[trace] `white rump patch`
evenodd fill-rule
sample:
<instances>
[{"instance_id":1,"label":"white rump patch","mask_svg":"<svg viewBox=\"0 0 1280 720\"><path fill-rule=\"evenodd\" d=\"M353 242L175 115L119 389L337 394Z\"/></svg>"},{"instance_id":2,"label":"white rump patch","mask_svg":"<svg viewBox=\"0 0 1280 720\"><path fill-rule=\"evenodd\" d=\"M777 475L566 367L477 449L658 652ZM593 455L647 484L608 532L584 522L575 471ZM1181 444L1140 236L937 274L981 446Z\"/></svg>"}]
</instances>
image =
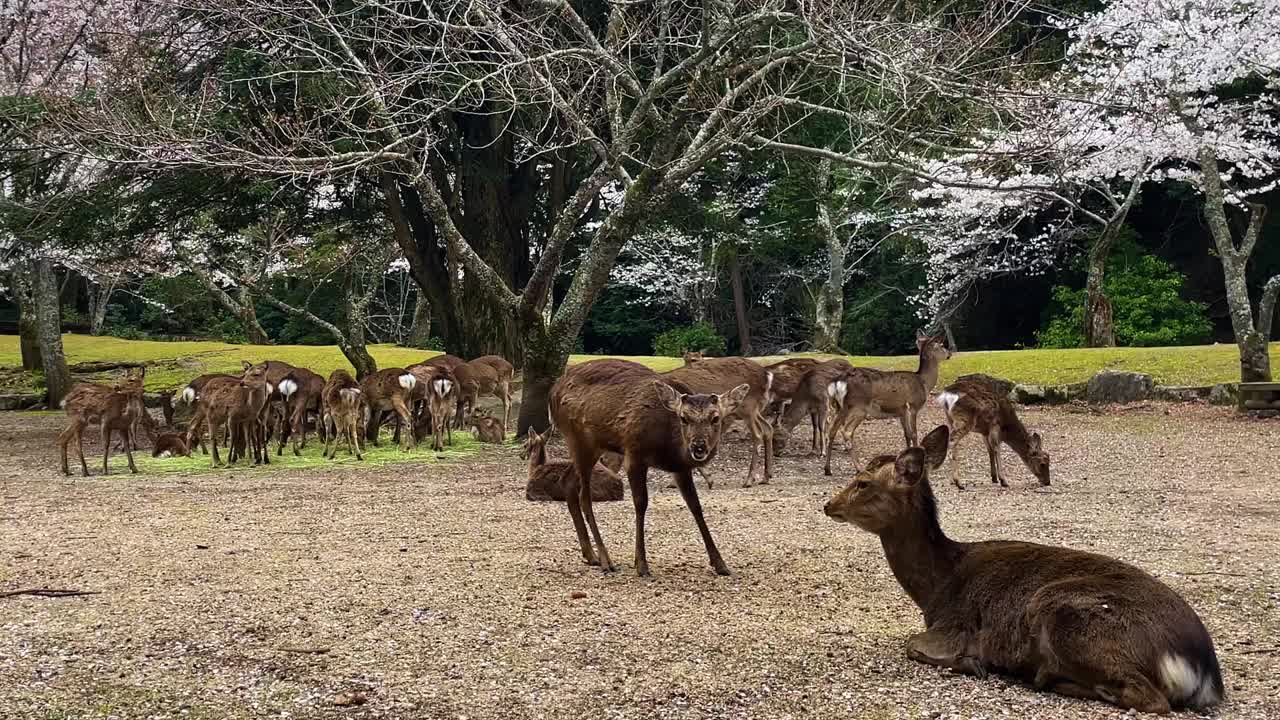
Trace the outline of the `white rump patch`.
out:
<instances>
[{"instance_id":1,"label":"white rump patch","mask_svg":"<svg viewBox=\"0 0 1280 720\"><path fill-rule=\"evenodd\" d=\"M398 377L399 385L406 390L413 390L417 383L417 378L411 373L406 373Z\"/></svg>"},{"instance_id":2,"label":"white rump patch","mask_svg":"<svg viewBox=\"0 0 1280 720\"><path fill-rule=\"evenodd\" d=\"M829 384L827 388L827 394L829 399L838 405L842 405L847 394L848 384L846 380L838 380Z\"/></svg>"},{"instance_id":3,"label":"white rump patch","mask_svg":"<svg viewBox=\"0 0 1280 720\"><path fill-rule=\"evenodd\" d=\"M939 394L935 401L938 406L942 408L949 414L962 395L947 391Z\"/></svg>"},{"instance_id":4,"label":"white rump patch","mask_svg":"<svg viewBox=\"0 0 1280 720\"><path fill-rule=\"evenodd\" d=\"M269 395L275 392L275 388L270 382L266 383L266 387Z\"/></svg>"},{"instance_id":5,"label":"white rump patch","mask_svg":"<svg viewBox=\"0 0 1280 720\"><path fill-rule=\"evenodd\" d=\"M59 406L61 409L65 409L66 405L66 398L65 397L59 402Z\"/></svg>"},{"instance_id":6,"label":"white rump patch","mask_svg":"<svg viewBox=\"0 0 1280 720\"><path fill-rule=\"evenodd\" d=\"M182 390L180 396L183 401L188 404L194 403L197 398L197 394L194 388L190 386L185 386Z\"/></svg>"},{"instance_id":7,"label":"white rump patch","mask_svg":"<svg viewBox=\"0 0 1280 720\"><path fill-rule=\"evenodd\" d=\"M345 388L339 391L339 394L344 402L353 405L357 403L361 393L360 389L354 388Z\"/></svg>"},{"instance_id":8,"label":"white rump patch","mask_svg":"<svg viewBox=\"0 0 1280 720\"><path fill-rule=\"evenodd\" d=\"M282 380L279 386L280 394L287 399L298 390L298 384L292 378L287 378Z\"/></svg>"},{"instance_id":9,"label":"white rump patch","mask_svg":"<svg viewBox=\"0 0 1280 720\"><path fill-rule=\"evenodd\" d=\"M452 383L447 379L441 378L434 381L434 390L439 397L444 397L448 395L451 390Z\"/></svg>"},{"instance_id":10,"label":"white rump patch","mask_svg":"<svg viewBox=\"0 0 1280 720\"><path fill-rule=\"evenodd\" d=\"M158 457L162 459L167 459L172 457L171 451L167 450L163 450Z\"/></svg>"},{"instance_id":11,"label":"white rump patch","mask_svg":"<svg viewBox=\"0 0 1280 720\"><path fill-rule=\"evenodd\" d=\"M1188 661L1180 655L1166 654L1161 659L1159 669L1160 676L1167 696L1173 701L1185 701L1199 692L1203 693L1200 676ZM1204 684L1211 686L1211 682ZM1210 686L1209 693L1213 692Z\"/></svg>"}]
</instances>

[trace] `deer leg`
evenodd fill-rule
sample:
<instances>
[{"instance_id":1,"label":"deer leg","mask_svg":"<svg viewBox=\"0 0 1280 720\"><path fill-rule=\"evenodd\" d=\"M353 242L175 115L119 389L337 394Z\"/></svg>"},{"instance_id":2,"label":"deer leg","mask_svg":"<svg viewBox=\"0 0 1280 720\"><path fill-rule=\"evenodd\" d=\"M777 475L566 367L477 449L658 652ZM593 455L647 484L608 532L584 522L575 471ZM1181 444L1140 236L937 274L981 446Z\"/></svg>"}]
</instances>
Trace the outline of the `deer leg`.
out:
<instances>
[{"instance_id":1,"label":"deer leg","mask_svg":"<svg viewBox=\"0 0 1280 720\"><path fill-rule=\"evenodd\" d=\"M964 636L937 630L928 630L909 637L907 651L908 657L919 662L946 668L959 672L974 675L980 678L985 678L987 673L979 658L969 653L968 642Z\"/></svg>"},{"instance_id":2,"label":"deer leg","mask_svg":"<svg viewBox=\"0 0 1280 720\"><path fill-rule=\"evenodd\" d=\"M83 449L83 433L86 423L82 422L78 425L75 434L75 441L77 445L78 456L82 471L82 476L87 477L89 473Z\"/></svg>"},{"instance_id":3,"label":"deer leg","mask_svg":"<svg viewBox=\"0 0 1280 720\"><path fill-rule=\"evenodd\" d=\"M960 472L958 456L958 446L960 442L969 432L969 424L965 422L956 423L950 438L950 450L949 448L952 482L960 490L966 489L960 480Z\"/></svg>"},{"instance_id":4,"label":"deer leg","mask_svg":"<svg viewBox=\"0 0 1280 720\"><path fill-rule=\"evenodd\" d=\"M293 413L291 431L293 435L292 449L294 456L302 456L301 450L305 446L306 438L306 425L307 407L305 402L299 402Z\"/></svg>"},{"instance_id":5,"label":"deer leg","mask_svg":"<svg viewBox=\"0 0 1280 720\"><path fill-rule=\"evenodd\" d=\"M998 429L993 428L986 436L986 443L989 456L992 484L998 483L1001 487L1009 487L1002 476L1000 452L1000 447L1001 441Z\"/></svg>"},{"instance_id":6,"label":"deer leg","mask_svg":"<svg viewBox=\"0 0 1280 720\"><path fill-rule=\"evenodd\" d=\"M909 405L902 410L899 419L902 427L907 448L917 447L917 433L916 431L919 408Z\"/></svg>"},{"instance_id":7,"label":"deer leg","mask_svg":"<svg viewBox=\"0 0 1280 720\"><path fill-rule=\"evenodd\" d=\"M837 412L834 417L827 419L826 439L824 450L824 474L831 476L831 457L835 444L836 437L847 424L848 441L851 460L856 467L858 461L856 447L852 439L853 433L865 418L866 412L865 408L855 409L854 402L847 402L844 407Z\"/></svg>"},{"instance_id":8,"label":"deer leg","mask_svg":"<svg viewBox=\"0 0 1280 720\"><path fill-rule=\"evenodd\" d=\"M218 454L218 435L222 428L215 426L214 419L210 418L207 421L207 429L209 436L211 448L211 468L219 468L222 464Z\"/></svg>"},{"instance_id":9,"label":"deer leg","mask_svg":"<svg viewBox=\"0 0 1280 720\"><path fill-rule=\"evenodd\" d=\"M61 469L64 475L70 476L68 462L68 445L71 440L76 434L76 428L78 421L73 421L59 436L58 440L61 452Z\"/></svg>"},{"instance_id":10,"label":"deer leg","mask_svg":"<svg viewBox=\"0 0 1280 720\"><path fill-rule=\"evenodd\" d=\"M822 453L822 423L819 418L819 414L811 411L810 416L812 426L811 437L811 447L810 454L813 455Z\"/></svg>"},{"instance_id":11,"label":"deer leg","mask_svg":"<svg viewBox=\"0 0 1280 720\"><path fill-rule=\"evenodd\" d=\"M397 432L399 432L400 425L405 425L405 432L402 439L401 450L406 452L414 446L413 428L412 419L403 397L399 395L393 395L392 400L393 408L397 416Z\"/></svg>"},{"instance_id":12,"label":"deer leg","mask_svg":"<svg viewBox=\"0 0 1280 720\"><path fill-rule=\"evenodd\" d=\"M132 474L137 474L138 470L135 464L132 452L133 448L126 442L125 451L129 469Z\"/></svg>"},{"instance_id":13,"label":"deer leg","mask_svg":"<svg viewBox=\"0 0 1280 720\"><path fill-rule=\"evenodd\" d=\"M611 572L617 569L612 562L595 517L589 482L595 463L598 459L598 452L580 447L570 447L570 452L576 471L576 493L581 515L590 531L595 543L596 554L601 568L606 572ZM565 487L566 497L570 496L571 488Z\"/></svg>"},{"instance_id":14,"label":"deer leg","mask_svg":"<svg viewBox=\"0 0 1280 720\"><path fill-rule=\"evenodd\" d=\"M504 434L503 439L505 442L505 432L509 425L510 419L509 419L511 407L511 394L509 382L504 382L502 386L503 396L504 419L503 430Z\"/></svg>"},{"instance_id":15,"label":"deer leg","mask_svg":"<svg viewBox=\"0 0 1280 720\"><path fill-rule=\"evenodd\" d=\"M100 425L101 436L103 447L103 475L110 475L109 466L110 445L112 438L112 424L105 418L103 418ZM127 445L127 432L124 432L124 440Z\"/></svg>"},{"instance_id":16,"label":"deer leg","mask_svg":"<svg viewBox=\"0 0 1280 720\"><path fill-rule=\"evenodd\" d=\"M647 479L648 467L638 462L633 464L629 462L626 469L635 511L635 543L634 560L637 576L647 577L651 575L647 560L645 541L645 517L649 501Z\"/></svg>"},{"instance_id":17,"label":"deer leg","mask_svg":"<svg viewBox=\"0 0 1280 720\"><path fill-rule=\"evenodd\" d=\"M687 469L674 473L679 490L694 519L703 540L710 563L717 574L726 576L732 574L723 560L717 548L704 518L703 513L691 472Z\"/></svg>"}]
</instances>

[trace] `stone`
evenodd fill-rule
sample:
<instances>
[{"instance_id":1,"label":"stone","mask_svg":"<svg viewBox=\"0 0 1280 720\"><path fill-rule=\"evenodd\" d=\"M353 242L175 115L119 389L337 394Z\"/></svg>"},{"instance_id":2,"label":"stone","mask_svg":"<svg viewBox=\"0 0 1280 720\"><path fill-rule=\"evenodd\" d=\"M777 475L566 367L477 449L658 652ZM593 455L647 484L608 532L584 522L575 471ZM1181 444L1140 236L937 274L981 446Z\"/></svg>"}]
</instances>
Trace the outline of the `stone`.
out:
<instances>
[{"instance_id":1,"label":"stone","mask_svg":"<svg viewBox=\"0 0 1280 720\"><path fill-rule=\"evenodd\" d=\"M1143 373L1104 370L1097 373L1088 381L1086 396L1089 403L1096 404L1129 403L1149 399L1155 386L1151 375Z\"/></svg>"},{"instance_id":2,"label":"stone","mask_svg":"<svg viewBox=\"0 0 1280 720\"><path fill-rule=\"evenodd\" d=\"M41 405L43 396L35 394L0 394L0 411L7 411L31 409Z\"/></svg>"},{"instance_id":3,"label":"stone","mask_svg":"<svg viewBox=\"0 0 1280 720\"><path fill-rule=\"evenodd\" d=\"M1238 384L1234 383L1220 383L1213 386L1209 394L1209 403L1213 405L1236 405L1238 401Z\"/></svg>"},{"instance_id":4,"label":"stone","mask_svg":"<svg viewBox=\"0 0 1280 720\"><path fill-rule=\"evenodd\" d=\"M1016 384L1010 394L1010 399L1014 402L1026 405L1045 403L1049 401L1048 394L1048 390L1045 386L1037 385Z\"/></svg>"},{"instance_id":5,"label":"stone","mask_svg":"<svg viewBox=\"0 0 1280 720\"><path fill-rule=\"evenodd\" d=\"M1152 393L1154 399L1167 402L1194 402L1208 397L1212 390L1212 386L1155 386Z\"/></svg>"},{"instance_id":6,"label":"stone","mask_svg":"<svg viewBox=\"0 0 1280 720\"><path fill-rule=\"evenodd\" d=\"M965 374L957 378L957 382L971 382L983 385L990 388L997 393L1004 396L1010 395L1016 385L1011 381L981 373Z\"/></svg>"}]
</instances>

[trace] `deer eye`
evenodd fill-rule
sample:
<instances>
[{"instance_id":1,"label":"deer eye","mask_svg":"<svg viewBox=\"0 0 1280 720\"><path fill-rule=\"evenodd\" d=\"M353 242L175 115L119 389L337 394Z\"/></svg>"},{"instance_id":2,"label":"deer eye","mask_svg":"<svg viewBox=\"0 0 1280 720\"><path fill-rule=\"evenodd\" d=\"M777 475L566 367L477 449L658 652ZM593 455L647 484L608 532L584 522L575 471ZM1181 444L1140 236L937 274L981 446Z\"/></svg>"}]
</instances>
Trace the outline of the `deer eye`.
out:
<instances>
[{"instance_id":1,"label":"deer eye","mask_svg":"<svg viewBox=\"0 0 1280 720\"><path fill-rule=\"evenodd\" d=\"M866 489L871 484L866 481L859 481L855 483L855 489L860 490Z\"/></svg>"},{"instance_id":2,"label":"deer eye","mask_svg":"<svg viewBox=\"0 0 1280 720\"><path fill-rule=\"evenodd\" d=\"M717 414L712 414L710 417L710 422L714 423L719 421L721 417Z\"/></svg>"}]
</instances>

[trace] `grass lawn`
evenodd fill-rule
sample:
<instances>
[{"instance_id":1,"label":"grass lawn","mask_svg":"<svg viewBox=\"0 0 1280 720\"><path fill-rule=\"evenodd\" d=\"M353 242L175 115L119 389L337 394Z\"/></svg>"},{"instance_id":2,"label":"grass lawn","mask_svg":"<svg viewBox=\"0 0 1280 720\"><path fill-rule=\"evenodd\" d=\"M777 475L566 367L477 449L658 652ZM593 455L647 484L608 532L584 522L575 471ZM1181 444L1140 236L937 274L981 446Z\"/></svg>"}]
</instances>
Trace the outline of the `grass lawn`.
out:
<instances>
[{"instance_id":1,"label":"grass lawn","mask_svg":"<svg viewBox=\"0 0 1280 720\"><path fill-rule=\"evenodd\" d=\"M1137 348L988 351L961 352L942 365L943 384L962 374L982 372L1029 384L1061 384L1084 381L1100 369L1141 371L1151 374L1160 385L1199 385L1239 380L1238 355L1235 345L1223 345L1162 348ZM148 369L147 386L151 391L175 389L199 374L210 372L240 372L242 360L274 359L305 367L327 376L333 369L350 366L335 346L258 346L205 342L173 342L137 341L69 334L63 337L69 363L92 361L158 361ZM372 345L369 350L381 367L404 366L432 357L436 352L385 345ZM915 367L915 356L876 357L851 356L853 364L890 369L907 369ZM0 368L20 366L18 337L0 334ZM662 372L681 365L679 358L627 357ZM11 373L7 385L12 391L31 386L31 377ZM1280 368L1280 342L1271 345L1272 364ZM600 356L574 355L570 363L589 361ZM781 358L758 358L767 363Z\"/></svg>"}]
</instances>

